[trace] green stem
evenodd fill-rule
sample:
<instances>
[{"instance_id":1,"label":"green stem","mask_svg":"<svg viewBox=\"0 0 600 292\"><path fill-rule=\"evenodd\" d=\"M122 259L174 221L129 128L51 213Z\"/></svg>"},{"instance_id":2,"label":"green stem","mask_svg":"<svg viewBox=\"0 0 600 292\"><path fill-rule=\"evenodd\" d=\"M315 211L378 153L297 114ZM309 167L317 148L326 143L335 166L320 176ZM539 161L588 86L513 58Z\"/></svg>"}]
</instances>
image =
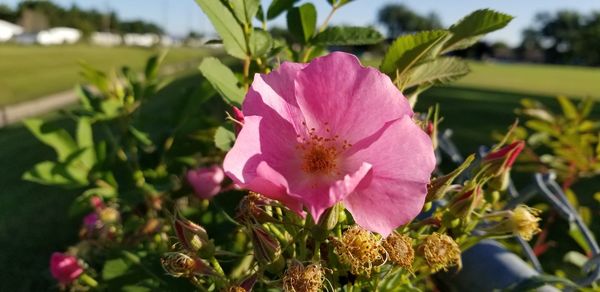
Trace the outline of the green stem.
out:
<instances>
[{"instance_id":1,"label":"green stem","mask_svg":"<svg viewBox=\"0 0 600 292\"><path fill-rule=\"evenodd\" d=\"M209 261L219 275L225 277L225 274L222 268L217 259L213 256L214 257L211 257Z\"/></svg>"},{"instance_id":2,"label":"green stem","mask_svg":"<svg viewBox=\"0 0 600 292\"><path fill-rule=\"evenodd\" d=\"M87 274L85 273L83 273L79 278L80 280L90 287L94 287L93 288L97 287L98 284L97 281Z\"/></svg>"}]
</instances>

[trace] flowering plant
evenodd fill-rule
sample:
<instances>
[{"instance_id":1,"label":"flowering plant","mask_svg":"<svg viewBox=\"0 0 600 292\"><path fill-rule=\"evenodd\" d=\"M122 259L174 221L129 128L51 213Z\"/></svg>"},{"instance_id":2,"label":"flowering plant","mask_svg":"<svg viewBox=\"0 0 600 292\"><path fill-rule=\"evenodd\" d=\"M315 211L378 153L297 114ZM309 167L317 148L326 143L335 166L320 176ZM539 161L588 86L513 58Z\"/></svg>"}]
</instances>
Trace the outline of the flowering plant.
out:
<instances>
[{"instance_id":1,"label":"flowering plant","mask_svg":"<svg viewBox=\"0 0 600 292\"><path fill-rule=\"evenodd\" d=\"M65 129L53 129L42 120L30 120L27 125L38 138L56 150L58 160L43 162L24 175L25 179L52 185L87 188L73 205L73 215L84 217L80 241L68 251L74 255L52 264L52 273L63 286L74 290L90 288L112 290L122 287L240 291L278 289L289 291L434 289L434 274L461 270L461 253L484 239L517 236L530 240L538 231L538 211L523 205L504 211L506 182L516 158L523 149L523 142L499 142L486 157L469 156L461 165L444 174L440 165L437 130L440 120L437 106L422 114L414 111L420 93L434 85L449 82L469 73L466 62L447 53L469 47L487 33L504 27L512 17L490 10L478 10L445 30L418 32L401 36L388 46L379 69L363 66L359 58L349 53L328 51L332 46L379 45L383 37L373 28L328 26L330 17L351 0L330 0L331 14L317 27L315 6L309 2L296 6L295 1L273 1L269 7L263 7L258 0L196 0L220 36L227 62L233 62L230 57L241 60L241 74L236 74L216 57L206 57L198 67L205 79L194 89L168 92L157 72L162 57L150 58L142 78L125 68L116 78L88 68L83 73L98 91L80 87L81 107L69 113L77 122L74 138ZM290 38L278 39L266 31L268 21L285 12ZM211 113L199 107L217 93L224 101L214 100ZM217 116L215 106L228 111L227 117ZM170 107L159 95L169 95ZM261 27L254 27L256 17Z\"/></svg>"}]
</instances>

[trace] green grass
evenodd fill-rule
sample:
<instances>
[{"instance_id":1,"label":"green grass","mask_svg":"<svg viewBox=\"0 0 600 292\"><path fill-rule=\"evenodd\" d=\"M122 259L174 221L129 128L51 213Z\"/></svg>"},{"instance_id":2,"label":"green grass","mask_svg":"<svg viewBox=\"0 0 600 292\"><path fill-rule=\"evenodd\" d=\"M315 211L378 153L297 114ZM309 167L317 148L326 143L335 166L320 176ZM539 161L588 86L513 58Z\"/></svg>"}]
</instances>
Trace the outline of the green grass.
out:
<instances>
[{"instance_id":1,"label":"green grass","mask_svg":"<svg viewBox=\"0 0 600 292\"><path fill-rule=\"evenodd\" d=\"M148 57L160 51L156 49L150 49L127 47L120 47L108 48L85 45L61 46L44 47L34 46L0 45L0 54L2 61L0 61L0 105L4 105L37 98L45 95L70 89L81 80L78 72L80 67L79 62L83 61L98 69L105 70L116 68L127 65L139 70ZM206 50L186 48L173 48L169 52L165 61L166 64L179 63L192 60L197 60L206 54Z\"/></svg>"},{"instance_id":2,"label":"green grass","mask_svg":"<svg viewBox=\"0 0 600 292\"><path fill-rule=\"evenodd\" d=\"M553 96L562 95L577 97L588 97L600 98L600 69L596 68L547 65L521 64L509 64L491 63L471 62L470 66L473 72L454 84L460 86L514 92L526 94L545 95Z\"/></svg>"},{"instance_id":3,"label":"green grass","mask_svg":"<svg viewBox=\"0 0 600 292\"><path fill-rule=\"evenodd\" d=\"M469 61L471 73L451 85L455 86L515 93L525 95L538 95L551 96L564 95L572 97L588 97L600 98L600 68L553 65L521 64L516 64L489 62L479 62ZM376 67L380 65L380 60L376 58L362 61L364 64Z\"/></svg>"}]
</instances>

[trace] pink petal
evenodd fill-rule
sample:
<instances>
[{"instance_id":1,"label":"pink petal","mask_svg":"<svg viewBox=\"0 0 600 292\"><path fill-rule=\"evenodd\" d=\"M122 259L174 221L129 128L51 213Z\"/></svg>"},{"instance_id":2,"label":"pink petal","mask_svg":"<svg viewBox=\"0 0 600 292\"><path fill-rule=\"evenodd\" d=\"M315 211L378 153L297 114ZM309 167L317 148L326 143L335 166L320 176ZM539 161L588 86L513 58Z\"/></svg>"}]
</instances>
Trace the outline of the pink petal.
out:
<instances>
[{"instance_id":1,"label":"pink petal","mask_svg":"<svg viewBox=\"0 0 600 292\"><path fill-rule=\"evenodd\" d=\"M376 132L387 122L408 115L412 117L413 113L407 100L398 90L387 76L372 68L361 66L359 60L353 55L339 52L335 52L326 56L315 59L297 74L295 86L297 102L305 118L309 128L322 129L327 122L332 132L353 143Z\"/></svg>"},{"instance_id":2,"label":"pink petal","mask_svg":"<svg viewBox=\"0 0 600 292\"><path fill-rule=\"evenodd\" d=\"M349 150L345 161L347 166L354 169L364 162L372 163L375 176L425 183L429 183L431 174L435 167L436 162L432 144L430 137L407 116L387 123L378 131L355 144Z\"/></svg>"},{"instance_id":3,"label":"pink petal","mask_svg":"<svg viewBox=\"0 0 600 292\"><path fill-rule=\"evenodd\" d=\"M277 69L268 74L256 74L253 82L245 98L243 106L243 112L245 116L254 115L263 116L276 114L289 122L298 131L303 129L301 125L302 117L294 95L294 80L299 71L307 65L304 64L285 62Z\"/></svg>"},{"instance_id":4,"label":"pink petal","mask_svg":"<svg viewBox=\"0 0 600 292\"><path fill-rule=\"evenodd\" d=\"M397 180L381 177L376 177L374 171L368 187L354 192L344 200L345 207L349 210L357 224L368 230L379 233L385 238L395 229L400 226L409 222L420 213L424 203L427 184L416 182Z\"/></svg>"},{"instance_id":5,"label":"pink petal","mask_svg":"<svg viewBox=\"0 0 600 292\"><path fill-rule=\"evenodd\" d=\"M284 203L289 202L292 206L287 206L298 212L302 209L296 199L288 195L286 191L286 181L278 181L280 171L290 172L299 168L295 146L296 135L290 124L279 117L277 121L268 121L275 119L275 116L264 117L254 116L246 116L244 124L233 147L227 154L224 160L223 167L227 175L236 183L243 187ZM276 171L271 167L277 167Z\"/></svg>"},{"instance_id":6,"label":"pink petal","mask_svg":"<svg viewBox=\"0 0 600 292\"><path fill-rule=\"evenodd\" d=\"M369 177L364 179L354 192L348 196L344 202L358 224L370 230L386 236L393 230L401 225L409 222L422 210L431 173L435 166L435 158L430 138L406 115L405 117L388 123L374 135L364 139L353 146L346 160L347 167L354 167L358 164L366 162L373 165L372 170Z\"/></svg>"}]
</instances>

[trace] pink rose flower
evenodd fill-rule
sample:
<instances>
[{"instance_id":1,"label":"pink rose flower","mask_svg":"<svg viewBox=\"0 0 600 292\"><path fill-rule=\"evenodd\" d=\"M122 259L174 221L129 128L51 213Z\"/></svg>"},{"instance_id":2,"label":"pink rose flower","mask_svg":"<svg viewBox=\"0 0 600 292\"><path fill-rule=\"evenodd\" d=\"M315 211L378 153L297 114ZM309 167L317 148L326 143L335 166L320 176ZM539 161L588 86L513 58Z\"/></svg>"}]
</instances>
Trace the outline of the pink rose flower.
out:
<instances>
[{"instance_id":1,"label":"pink rose flower","mask_svg":"<svg viewBox=\"0 0 600 292\"><path fill-rule=\"evenodd\" d=\"M83 273L83 269L79 264L76 257L57 252L54 252L51 257L50 264L50 270L53 277L61 283L66 284L72 283L75 280Z\"/></svg>"},{"instance_id":2,"label":"pink rose flower","mask_svg":"<svg viewBox=\"0 0 600 292\"><path fill-rule=\"evenodd\" d=\"M413 113L408 102L387 76L373 68L363 67L355 56L344 53L332 53L306 64L284 62L278 69L268 74L257 74L243 104L244 125L233 147L224 159L224 171L234 182L248 189L284 203L291 209L301 214L305 207L317 222L322 213L337 202L342 201L357 223L367 229L387 236L396 228L412 220L422 209L435 160L431 139L412 119Z\"/></svg>"},{"instance_id":3,"label":"pink rose flower","mask_svg":"<svg viewBox=\"0 0 600 292\"><path fill-rule=\"evenodd\" d=\"M209 199L213 197L221 191L221 184L223 181L225 176L223 170L220 166L214 165L213 166L204 168L200 168L188 171L186 176L189 183L193 188L196 194L200 198L205 199Z\"/></svg>"}]
</instances>

